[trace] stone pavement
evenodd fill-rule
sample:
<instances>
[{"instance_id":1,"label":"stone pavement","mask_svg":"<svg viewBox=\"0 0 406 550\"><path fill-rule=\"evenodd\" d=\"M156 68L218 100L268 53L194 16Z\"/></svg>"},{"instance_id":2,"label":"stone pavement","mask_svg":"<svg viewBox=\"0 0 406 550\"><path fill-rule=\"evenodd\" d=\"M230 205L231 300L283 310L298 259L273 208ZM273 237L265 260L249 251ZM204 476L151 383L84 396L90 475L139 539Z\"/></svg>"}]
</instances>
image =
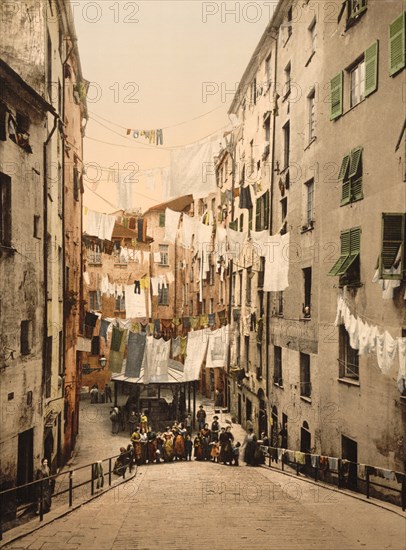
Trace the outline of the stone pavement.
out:
<instances>
[{"instance_id":1,"label":"stone pavement","mask_svg":"<svg viewBox=\"0 0 406 550\"><path fill-rule=\"evenodd\" d=\"M405 546L405 520L400 515L321 487L315 487L300 479L294 479L264 468L224 466L220 464L193 461L140 466L134 479L34 533L4 547L8 549L43 550L96 550L169 549L196 550L206 546L212 550L248 549L266 550L272 548L282 548L286 550L354 550L363 548L370 550L403 550Z\"/></svg>"}]
</instances>

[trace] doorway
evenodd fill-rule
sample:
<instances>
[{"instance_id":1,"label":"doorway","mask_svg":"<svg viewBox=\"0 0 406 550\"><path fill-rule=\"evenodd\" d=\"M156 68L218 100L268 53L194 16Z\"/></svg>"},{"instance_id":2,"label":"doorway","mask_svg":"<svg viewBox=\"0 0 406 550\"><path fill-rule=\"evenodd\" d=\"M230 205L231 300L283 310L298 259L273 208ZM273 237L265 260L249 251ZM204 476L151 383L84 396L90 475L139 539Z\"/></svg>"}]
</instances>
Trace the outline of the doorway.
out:
<instances>
[{"instance_id":1,"label":"doorway","mask_svg":"<svg viewBox=\"0 0 406 550\"><path fill-rule=\"evenodd\" d=\"M342 459L350 461L348 474L347 487L352 490L357 490L357 469L358 455L357 442L347 437L342 435L341 437L342 453Z\"/></svg>"},{"instance_id":2,"label":"doorway","mask_svg":"<svg viewBox=\"0 0 406 550\"><path fill-rule=\"evenodd\" d=\"M301 428L300 451L304 453L311 453L311 434L309 430L309 426L307 422L305 420L302 427Z\"/></svg>"},{"instance_id":3,"label":"doorway","mask_svg":"<svg viewBox=\"0 0 406 550\"><path fill-rule=\"evenodd\" d=\"M258 432L260 436L264 432L268 437L268 425L267 406L264 392L261 388L258 392L259 405L258 424Z\"/></svg>"},{"instance_id":4,"label":"doorway","mask_svg":"<svg viewBox=\"0 0 406 550\"><path fill-rule=\"evenodd\" d=\"M238 411L237 409L238 417L238 422L241 426L242 420L242 408L241 395L242 394L238 393Z\"/></svg>"},{"instance_id":5,"label":"doorway","mask_svg":"<svg viewBox=\"0 0 406 550\"><path fill-rule=\"evenodd\" d=\"M282 415L282 429L280 433L281 437L281 447L287 450L288 446L288 417L284 412Z\"/></svg>"},{"instance_id":6,"label":"doorway","mask_svg":"<svg viewBox=\"0 0 406 550\"><path fill-rule=\"evenodd\" d=\"M279 433L278 424L278 410L276 406L273 406L271 416L272 416L271 437L271 445L274 447L278 447L278 431Z\"/></svg>"},{"instance_id":7,"label":"doorway","mask_svg":"<svg viewBox=\"0 0 406 550\"><path fill-rule=\"evenodd\" d=\"M18 435L18 446L17 469L17 486L23 485L33 481L33 428L23 432ZM18 490L18 499L21 503L30 499L30 488L26 488Z\"/></svg>"},{"instance_id":8,"label":"doorway","mask_svg":"<svg viewBox=\"0 0 406 550\"><path fill-rule=\"evenodd\" d=\"M252 413L252 404L251 400L247 398L246 401L246 422L251 421L252 421L252 417L251 419Z\"/></svg>"}]
</instances>

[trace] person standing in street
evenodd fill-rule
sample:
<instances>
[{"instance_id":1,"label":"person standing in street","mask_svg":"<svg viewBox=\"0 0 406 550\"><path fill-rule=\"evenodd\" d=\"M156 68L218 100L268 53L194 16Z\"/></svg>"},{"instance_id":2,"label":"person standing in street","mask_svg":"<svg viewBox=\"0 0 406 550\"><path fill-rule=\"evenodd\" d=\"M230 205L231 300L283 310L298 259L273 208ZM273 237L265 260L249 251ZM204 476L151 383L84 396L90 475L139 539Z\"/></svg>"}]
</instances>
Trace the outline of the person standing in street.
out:
<instances>
[{"instance_id":1,"label":"person standing in street","mask_svg":"<svg viewBox=\"0 0 406 550\"><path fill-rule=\"evenodd\" d=\"M113 407L110 412L110 419L112 423L112 434L117 434L119 431L119 411L118 407Z\"/></svg>"},{"instance_id":2,"label":"person standing in street","mask_svg":"<svg viewBox=\"0 0 406 550\"><path fill-rule=\"evenodd\" d=\"M198 423L198 427L199 433L202 428L203 430L206 420L206 413L203 407L203 405L199 405L199 410L196 415Z\"/></svg>"},{"instance_id":3,"label":"person standing in street","mask_svg":"<svg viewBox=\"0 0 406 550\"><path fill-rule=\"evenodd\" d=\"M36 515L40 514L41 508L41 484L42 486L42 510L44 514L50 511L51 505L51 496L52 492L51 483L49 479L50 474L50 470L48 464L48 460L44 458L41 463L41 467L37 470L36 475L36 480L42 480L41 483L36 484L37 496L37 506Z\"/></svg>"},{"instance_id":4,"label":"person standing in street","mask_svg":"<svg viewBox=\"0 0 406 550\"><path fill-rule=\"evenodd\" d=\"M218 421L218 416L213 416L213 421L211 425L211 441L217 442L219 437L220 427L220 425Z\"/></svg>"},{"instance_id":5,"label":"person standing in street","mask_svg":"<svg viewBox=\"0 0 406 550\"><path fill-rule=\"evenodd\" d=\"M105 400L106 403L109 402L111 403L112 401L112 390L109 384L105 384L104 390Z\"/></svg>"}]
</instances>

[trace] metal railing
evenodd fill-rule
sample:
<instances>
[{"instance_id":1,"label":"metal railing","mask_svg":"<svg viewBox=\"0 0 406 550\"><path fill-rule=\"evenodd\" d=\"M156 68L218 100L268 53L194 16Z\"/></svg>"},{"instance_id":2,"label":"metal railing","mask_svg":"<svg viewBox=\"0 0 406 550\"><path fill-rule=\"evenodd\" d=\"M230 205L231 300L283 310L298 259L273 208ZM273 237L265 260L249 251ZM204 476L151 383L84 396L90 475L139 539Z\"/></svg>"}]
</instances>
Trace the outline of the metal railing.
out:
<instances>
[{"instance_id":1,"label":"metal railing","mask_svg":"<svg viewBox=\"0 0 406 550\"><path fill-rule=\"evenodd\" d=\"M112 486L112 474L117 475L124 480L127 468L130 474L136 467L132 461L132 455L125 453L106 458L101 461L87 464L78 468L72 469L5 490L0 491L0 541L4 531L14 528L17 521L16 515L18 507L18 512L24 512L37 507L36 513L40 516L38 521L42 522L45 514L45 492L50 489L52 496L52 503L62 506L64 498L57 498L67 494L68 507L72 509L74 498L74 491L87 486L91 486L86 491L86 496L82 493L81 497L85 499L95 495L95 485L97 489L104 488L105 477L108 477L108 486ZM119 475L114 470L115 460L120 456L129 459L120 469ZM101 472L96 468L100 462L102 466ZM83 477L75 484L73 479ZM5 522L5 517L15 515ZM26 496L21 500L22 493ZM6 529L3 528L6 523Z\"/></svg>"},{"instance_id":2,"label":"metal railing","mask_svg":"<svg viewBox=\"0 0 406 550\"><path fill-rule=\"evenodd\" d=\"M394 503L401 507L404 512L406 509L406 473L391 471L381 468L353 462L348 460L309 453L299 453L305 459L305 463L290 460L290 456L294 456L299 452L270 446L260 446L265 457L269 459L268 467L272 469L272 462L277 464L281 463L280 471L284 472L286 464L296 470L297 477L301 474L307 477L312 477L316 482L320 481L366 495L367 499L371 498L371 488L376 487L400 494L400 504ZM392 473L397 483L401 487L393 487L376 481L372 481L371 477L377 476L376 471L384 471ZM350 467L355 467L357 473L355 477L351 479L356 481L357 488L355 489L348 483L349 479L349 471ZM327 467L321 467L320 458L329 460L328 459L336 461L337 469L330 469L327 461ZM365 472L365 478L358 476L359 467L363 468ZM385 500L381 494L377 492L372 497L381 500ZM364 491L357 485L360 481L364 486Z\"/></svg>"}]
</instances>

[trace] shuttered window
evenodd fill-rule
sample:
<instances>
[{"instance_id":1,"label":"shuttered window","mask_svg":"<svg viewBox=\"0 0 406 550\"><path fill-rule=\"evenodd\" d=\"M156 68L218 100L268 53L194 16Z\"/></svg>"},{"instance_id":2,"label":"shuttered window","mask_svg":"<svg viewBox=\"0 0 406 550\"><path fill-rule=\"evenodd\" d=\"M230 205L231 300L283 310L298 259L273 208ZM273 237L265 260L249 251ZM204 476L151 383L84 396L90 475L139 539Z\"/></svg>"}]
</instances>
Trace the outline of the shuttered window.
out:
<instances>
[{"instance_id":1,"label":"shuttered window","mask_svg":"<svg viewBox=\"0 0 406 550\"><path fill-rule=\"evenodd\" d=\"M405 67L405 13L403 13L393 21L389 27L389 72L391 76L395 75L399 71Z\"/></svg>"},{"instance_id":2,"label":"shuttered window","mask_svg":"<svg viewBox=\"0 0 406 550\"><path fill-rule=\"evenodd\" d=\"M378 82L378 40L365 51L365 90L364 94L366 98L375 91L377 90Z\"/></svg>"},{"instance_id":3,"label":"shuttered window","mask_svg":"<svg viewBox=\"0 0 406 550\"><path fill-rule=\"evenodd\" d=\"M342 115L343 111L343 72L340 72L331 80L330 85L330 99L331 103L330 108L330 120L333 120L337 118Z\"/></svg>"},{"instance_id":4,"label":"shuttered window","mask_svg":"<svg viewBox=\"0 0 406 550\"><path fill-rule=\"evenodd\" d=\"M405 275L405 223L406 213L382 213L382 242L380 260L380 278L385 279L389 279L402 280ZM385 270L389 270L393 267L398 268L396 273L385 273Z\"/></svg>"},{"instance_id":5,"label":"shuttered window","mask_svg":"<svg viewBox=\"0 0 406 550\"><path fill-rule=\"evenodd\" d=\"M342 183L342 196L340 205L343 206L352 202L359 200L363 198L362 179L363 172L362 163L362 159L363 147L357 147L351 151L351 153L344 156L341 165L338 178Z\"/></svg>"},{"instance_id":6,"label":"shuttered window","mask_svg":"<svg viewBox=\"0 0 406 550\"><path fill-rule=\"evenodd\" d=\"M331 269L328 275L333 276L341 276L345 274L359 256L360 252L360 246L361 228L352 228L341 233L341 250L340 257Z\"/></svg>"}]
</instances>

